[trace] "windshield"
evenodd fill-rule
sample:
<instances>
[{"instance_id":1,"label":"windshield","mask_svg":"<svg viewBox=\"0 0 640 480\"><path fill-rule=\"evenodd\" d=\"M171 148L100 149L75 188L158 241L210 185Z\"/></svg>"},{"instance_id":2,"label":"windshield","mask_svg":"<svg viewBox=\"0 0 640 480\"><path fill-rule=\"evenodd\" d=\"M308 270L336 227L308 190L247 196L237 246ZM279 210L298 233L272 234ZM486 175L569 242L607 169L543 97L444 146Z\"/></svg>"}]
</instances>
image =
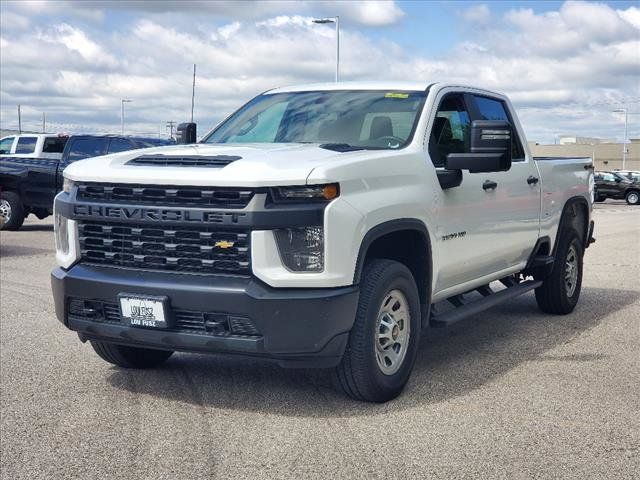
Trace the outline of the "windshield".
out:
<instances>
[{"instance_id":1,"label":"windshield","mask_svg":"<svg viewBox=\"0 0 640 480\"><path fill-rule=\"evenodd\" d=\"M281 93L260 95L238 110L204 139L203 143L305 143L336 144L367 149L399 149L410 142L426 95L424 91L360 91L322 91Z\"/></svg>"}]
</instances>

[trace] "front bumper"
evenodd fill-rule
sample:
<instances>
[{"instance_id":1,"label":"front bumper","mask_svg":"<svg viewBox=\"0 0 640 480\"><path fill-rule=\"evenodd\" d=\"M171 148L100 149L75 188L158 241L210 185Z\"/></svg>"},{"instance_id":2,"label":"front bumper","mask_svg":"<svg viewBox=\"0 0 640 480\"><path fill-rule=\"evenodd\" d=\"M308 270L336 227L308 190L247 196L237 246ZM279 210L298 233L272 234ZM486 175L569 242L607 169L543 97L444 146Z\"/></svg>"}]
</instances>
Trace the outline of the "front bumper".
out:
<instances>
[{"instance_id":1,"label":"front bumper","mask_svg":"<svg viewBox=\"0 0 640 480\"><path fill-rule=\"evenodd\" d=\"M316 289L272 288L257 280L248 277L212 276L135 271L110 267L88 266L79 264L66 271L59 267L52 271L52 285L57 318L69 328L77 332L82 340L99 340L128 345L171 350L213 353L229 353L271 358L286 367L329 367L337 365L342 357L355 316L358 299L358 287L348 287ZM70 313L70 299L78 299L117 304L117 295L122 292L169 297L171 311L212 312L249 318L258 332L253 335L235 335L231 333L195 332L177 328L167 330L132 327L122 321L100 321Z\"/></svg>"}]
</instances>

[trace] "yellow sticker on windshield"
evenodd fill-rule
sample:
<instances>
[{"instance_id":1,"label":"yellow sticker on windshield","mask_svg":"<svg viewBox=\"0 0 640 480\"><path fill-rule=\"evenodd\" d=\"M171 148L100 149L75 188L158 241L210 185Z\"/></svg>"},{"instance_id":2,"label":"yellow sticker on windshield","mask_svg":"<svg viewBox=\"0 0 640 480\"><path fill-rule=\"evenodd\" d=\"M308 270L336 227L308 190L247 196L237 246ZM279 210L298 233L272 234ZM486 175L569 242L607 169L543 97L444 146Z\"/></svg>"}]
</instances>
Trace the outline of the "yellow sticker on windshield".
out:
<instances>
[{"instance_id":1,"label":"yellow sticker on windshield","mask_svg":"<svg viewBox=\"0 0 640 480\"><path fill-rule=\"evenodd\" d=\"M396 98L405 99L409 97L409 94L407 93L395 93L391 92L385 94L385 98Z\"/></svg>"}]
</instances>

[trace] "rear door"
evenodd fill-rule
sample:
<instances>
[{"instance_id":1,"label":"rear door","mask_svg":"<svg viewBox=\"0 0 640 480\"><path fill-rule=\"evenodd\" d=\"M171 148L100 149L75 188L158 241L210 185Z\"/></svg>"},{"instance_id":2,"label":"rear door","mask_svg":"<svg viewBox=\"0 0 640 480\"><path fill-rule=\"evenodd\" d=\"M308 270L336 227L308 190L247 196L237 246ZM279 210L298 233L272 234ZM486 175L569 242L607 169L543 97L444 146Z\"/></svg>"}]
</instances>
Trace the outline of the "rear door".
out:
<instances>
[{"instance_id":1,"label":"rear door","mask_svg":"<svg viewBox=\"0 0 640 480\"><path fill-rule=\"evenodd\" d=\"M494 252L496 259L496 267L500 267L500 263L497 259L501 255L507 266L514 266L527 260L538 239L540 228L541 183L538 167L532 157L526 153L522 136L515 117L511 112L506 99L491 95L474 93L470 95L472 99L472 120L500 120L509 122L512 126L512 165L509 171L486 174L488 179L497 182L496 190L488 190L487 193L495 196L493 230L497 235Z\"/></svg>"},{"instance_id":2,"label":"rear door","mask_svg":"<svg viewBox=\"0 0 640 480\"><path fill-rule=\"evenodd\" d=\"M439 256L439 268L436 291L440 291L495 274L514 267L526 259L536 243L539 231L540 182L527 183L528 177L538 178L537 167L531 158L526 155L514 125L514 160L511 169L506 172L478 173L462 172L462 182L460 186L442 190L439 199L437 237ZM505 100L488 97L468 91L446 91L435 100L439 107L431 124L429 154L436 168L444 168L445 157L450 153L470 153L470 129L472 120L510 120ZM495 182L496 188L483 188L486 182Z\"/></svg>"}]
</instances>

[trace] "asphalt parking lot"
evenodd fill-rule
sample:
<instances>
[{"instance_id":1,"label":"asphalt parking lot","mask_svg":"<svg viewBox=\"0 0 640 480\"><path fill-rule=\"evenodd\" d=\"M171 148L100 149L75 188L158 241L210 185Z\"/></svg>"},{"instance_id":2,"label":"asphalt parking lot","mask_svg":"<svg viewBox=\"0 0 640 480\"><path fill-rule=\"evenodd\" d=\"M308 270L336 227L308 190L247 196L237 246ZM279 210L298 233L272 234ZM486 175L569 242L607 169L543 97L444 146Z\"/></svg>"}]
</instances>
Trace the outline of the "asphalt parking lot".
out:
<instances>
[{"instance_id":1,"label":"asphalt parking lot","mask_svg":"<svg viewBox=\"0 0 640 480\"><path fill-rule=\"evenodd\" d=\"M321 371L283 370L269 363L218 356L176 354L164 367L151 371L124 371L106 364L55 319L48 275L54 263L52 220L29 220L22 231L0 233L0 288L1 475L3 479L101 478L189 479L205 478L503 478L637 478L640 463L640 208L609 201L596 205L596 242L586 253L582 296L575 313L565 317L546 316L539 311L531 293L425 338L412 379L402 397L383 405L357 403L337 394Z\"/></svg>"}]
</instances>

